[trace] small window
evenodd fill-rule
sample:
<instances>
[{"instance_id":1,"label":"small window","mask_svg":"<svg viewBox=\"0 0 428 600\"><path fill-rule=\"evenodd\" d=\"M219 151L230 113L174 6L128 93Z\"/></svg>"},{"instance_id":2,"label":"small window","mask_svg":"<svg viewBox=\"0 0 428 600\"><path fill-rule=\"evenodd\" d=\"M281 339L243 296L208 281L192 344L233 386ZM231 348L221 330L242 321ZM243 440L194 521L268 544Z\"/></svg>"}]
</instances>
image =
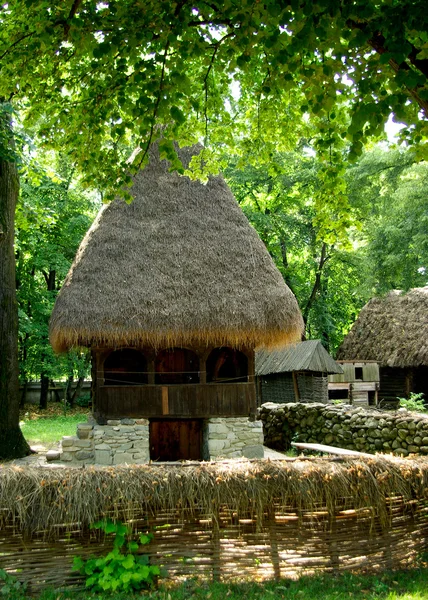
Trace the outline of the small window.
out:
<instances>
[{"instance_id":1,"label":"small window","mask_svg":"<svg viewBox=\"0 0 428 600\"><path fill-rule=\"evenodd\" d=\"M361 367L355 367L355 379L358 380L363 380L363 368Z\"/></svg>"},{"instance_id":2,"label":"small window","mask_svg":"<svg viewBox=\"0 0 428 600\"><path fill-rule=\"evenodd\" d=\"M239 383L248 381L248 358L240 351L227 347L215 348L210 354L207 360L206 366L207 376L207 383L215 382L224 383Z\"/></svg>"},{"instance_id":3,"label":"small window","mask_svg":"<svg viewBox=\"0 0 428 600\"><path fill-rule=\"evenodd\" d=\"M179 348L165 349L158 353L155 362L155 372L156 370L155 380L156 384L165 385L178 385L199 383L199 359L195 352L187 349Z\"/></svg>"},{"instance_id":4,"label":"small window","mask_svg":"<svg viewBox=\"0 0 428 600\"><path fill-rule=\"evenodd\" d=\"M112 386L135 385L147 384L148 380L147 371L147 361L142 353L133 349L121 349L113 352L107 357L104 363L104 385Z\"/></svg>"}]
</instances>

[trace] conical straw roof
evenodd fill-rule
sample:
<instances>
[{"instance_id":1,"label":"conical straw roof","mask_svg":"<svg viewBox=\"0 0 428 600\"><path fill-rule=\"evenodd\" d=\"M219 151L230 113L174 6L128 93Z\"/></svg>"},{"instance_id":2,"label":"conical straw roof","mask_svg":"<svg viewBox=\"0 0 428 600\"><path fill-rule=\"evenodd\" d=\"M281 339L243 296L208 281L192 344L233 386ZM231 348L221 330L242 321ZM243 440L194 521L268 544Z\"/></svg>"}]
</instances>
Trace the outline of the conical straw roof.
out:
<instances>
[{"instance_id":1,"label":"conical straw roof","mask_svg":"<svg viewBox=\"0 0 428 600\"><path fill-rule=\"evenodd\" d=\"M372 298L361 311L359 317L344 340L338 352L338 359L357 360L378 360L382 366L405 368L428 365L428 287L415 288L404 294L398 291L392 291L382 298Z\"/></svg>"},{"instance_id":2,"label":"conical straw roof","mask_svg":"<svg viewBox=\"0 0 428 600\"><path fill-rule=\"evenodd\" d=\"M272 347L300 340L303 327L303 322L297 303L256 232L249 223L222 177L211 177L206 185L169 171L167 161L160 161L154 147L147 167L136 176L132 190L134 200L130 205L119 199L102 208L81 244L55 305L50 324L50 340L55 351L63 351L73 346L109 345L114 346L151 345L157 347L170 347L187 345L230 345L236 347ZM194 149L182 149L179 154L184 164L189 162Z\"/></svg>"}]
</instances>

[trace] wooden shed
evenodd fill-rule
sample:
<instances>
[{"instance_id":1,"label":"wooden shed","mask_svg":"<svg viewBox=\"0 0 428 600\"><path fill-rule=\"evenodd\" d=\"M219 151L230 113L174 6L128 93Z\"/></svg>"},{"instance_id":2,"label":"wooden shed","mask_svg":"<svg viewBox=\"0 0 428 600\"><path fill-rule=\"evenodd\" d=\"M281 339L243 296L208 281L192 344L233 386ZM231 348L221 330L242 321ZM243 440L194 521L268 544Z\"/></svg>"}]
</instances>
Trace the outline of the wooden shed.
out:
<instances>
[{"instance_id":1,"label":"wooden shed","mask_svg":"<svg viewBox=\"0 0 428 600\"><path fill-rule=\"evenodd\" d=\"M378 406L379 378L379 364L375 361L337 361L343 370L343 374L331 374L328 378L328 393L330 401L341 399L343 402L358 406Z\"/></svg>"},{"instance_id":2,"label":"wooden shed","mask_svg":"<svg viewBox=\"0 0 428 600\"><path fill-rule=\"evenodd\" d=\"M380 366L380 382L379 397L380 401L396 401L397 397L407 397L412 392L425 394L425 400L428 396L428 287L413 289L406 293L393 291L384 297L371 299L361 311L357 320L339 348L338 359L352 361L378 361Z\"/></svg>"},{"instance_id":3,"label":"wooden shed","mask_svg":"<svg viewBox=\"0 0 428 600\"><path fill-rule=\"evenodd\" d=\"M149 419L151 458L202 458L206 421L215 418L254 418L256 407L254 376L254 351L256 347L292 343L302 338L303 322L297 303L256 232L250 225L221 176L211 177L206 185L170 171L168 162L160 159L156 144L151 148L149 165L136 176L131 190L135 200L130 205L119 199L103 207L82 243L55 305L50 324L50 337L53 348L60 352L74 346L89 346L92 355L93 413L98 424L128 418ZM185 167L200 148L179 150L180 157Z\"/></svg>"},{"instance_id":4,"label":"wooden shed","mask_svg":"<svg viewBox=\"0 0 428 600\"><path fill-rule=\"evenodd\" d=\"M322 345L321 340L310 340L294 344L280 350L269 351L264 349L256 352L255 370L257 382L257 399L259 407L264 402L284 403L289 402L328 402L328 382L327 377L329 373L342 374L343 370L329 354Z\"/></svg>"}]
</instances>

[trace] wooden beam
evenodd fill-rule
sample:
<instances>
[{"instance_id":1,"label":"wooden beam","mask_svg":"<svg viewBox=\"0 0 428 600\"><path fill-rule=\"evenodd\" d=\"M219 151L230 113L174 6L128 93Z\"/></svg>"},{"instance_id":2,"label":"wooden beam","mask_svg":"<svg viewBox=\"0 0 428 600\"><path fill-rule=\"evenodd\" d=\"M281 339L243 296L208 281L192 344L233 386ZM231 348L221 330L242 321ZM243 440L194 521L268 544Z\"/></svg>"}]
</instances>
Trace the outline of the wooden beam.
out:
<instances>
[{"instance_id":1,"label":"wooden beam","mask_svg":"<svg viewBox=\"0 0 428 600\"><path fill-rule=\"evenodd\" d=\"M291 446L295 447L298 449L305 449L320 452L344 456L350 456L367 457L372 458L375 456L372 454L359 452L357 451L330 446L322 444L291 442Z\"/></svg>"},{"instance_id":2,"label":"wooden beam","mask_svg":"<svg viewBox=\"0 0 428 600\"><path fill-rule=\"evenodd\" d=\"M168 415L169 413L169 406L168 391L168 387L164 386L162 388L162 414L164 415Z\"/></svg>"}]
</instances>

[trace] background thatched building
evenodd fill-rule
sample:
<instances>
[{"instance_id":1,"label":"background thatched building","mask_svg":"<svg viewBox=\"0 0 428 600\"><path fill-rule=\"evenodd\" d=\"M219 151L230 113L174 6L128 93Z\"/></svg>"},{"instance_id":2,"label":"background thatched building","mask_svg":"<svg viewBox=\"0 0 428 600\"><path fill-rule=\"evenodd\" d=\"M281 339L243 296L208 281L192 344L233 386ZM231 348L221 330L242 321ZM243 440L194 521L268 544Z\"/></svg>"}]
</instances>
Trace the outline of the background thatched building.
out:
<instances>
[{"instance_id":1,"label":"background thatched building","mask_svg":"<svg viewBox=\"0 0 428 600\"><path fill-rule=\"evenodd\" d=\"M55 305L50 324L51 343L57 352L75 346L89 346L92 351L94 414L99 424L126 417L150 419L151 458L199 458L213 452L205 451L207 418L248 417L255 414L254 349L258 346L273 346L298 341L301 337L303 323L296 301L255 231L248 222L222 177L210 177L206 185L169 171L167 161L161 161L154 146L147 167L136 176L132 190L134 201L129 205L119 199L102 209L83 241ZM180 150L180 158L187 165L195 149ZM217 441L211 448L226 452L230 446Z\"/></svg>"},{"instance_id":2,"label":"background thatched building","mask_svg":"<svg viewBox=\"0 0 428 600\"><path fill-rule=\"evenodd\" d=\"M353 360L375 360L380 362L380 385L379 396L380 400L408 396L410 392L423 392L428 399L428 287L411 289L406 295L398 291L393 291L383 298L373 298L362 310L357 320L343 342L338 352L338 359Z\"/></svg>"},{"instance_id":3,"label":"background thatched building","mask_svg":"<svg viewBox=\"0 0 428 600\"><path fill-rule=\"evenodd\" d=\"M262 403L269 402L283 403L290 402L328 402L328 374L342 374L343 370L328 353L322 345L320 340L310 340L291 345L285 348L271 351L267 350L260 350L256 352L255 370L257 381L257 399L259 407Z\"/></svg>"}]
</instances>

